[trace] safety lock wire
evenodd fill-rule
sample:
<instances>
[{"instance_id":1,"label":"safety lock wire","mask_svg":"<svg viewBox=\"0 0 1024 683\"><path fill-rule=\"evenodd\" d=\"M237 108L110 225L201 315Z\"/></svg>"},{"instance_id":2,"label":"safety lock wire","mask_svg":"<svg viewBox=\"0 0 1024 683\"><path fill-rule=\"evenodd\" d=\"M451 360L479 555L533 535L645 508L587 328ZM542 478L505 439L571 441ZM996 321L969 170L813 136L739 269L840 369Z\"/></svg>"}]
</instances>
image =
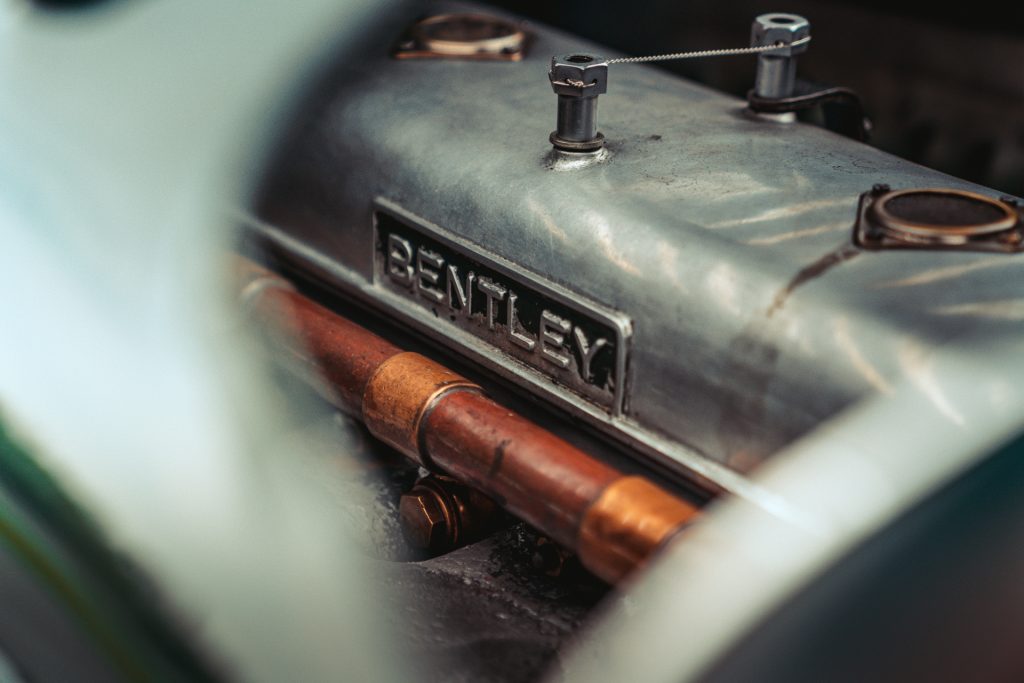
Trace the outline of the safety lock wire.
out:
<instances>
[{"instance_id":1,"label":"safety lock wire","mask_svg":"<svg viewBox=\"0 0 1024 683\"><path fill-rule=\"evenodd\" d=\"M630 64L753 54L759 55L758 83L755 88L758 95L777 98L791 96L796 55L804 51L811 39L809 22L797 15L776 13L759 16L755 21L751 35L751 47L679 52L637 57L622 57L609 60L597 55L582 53L553 56L548 76L553 90L558 97L557 126L548 139L557 150L573 153L596 153L604 146L604 137L597 129L597 102L600 95L607 92L609 66L616 64ZM759 87L762 82L771 88Z\"/></svg>"},{"instance_id":2,"label":"safety lock wire","mask_svg":"<svg viewBox=\"0 0 1024 683\"><path fill-rule=\"evenodd\" d=\"M789 43L778 41L773 44L740 48L731 48L684 52L670 53L648 56L615 58L607 60L607 64L629 64L719 57L767 53L796 47L804 45L811 41L811 36L809 35Z\"/></svg>"},{"instance_id":3,"label":"safety lock wire","mask_svg":"<svg viewBox=\"0 0 1024 683\"><path fill-rule=\"evenodd\" d=\"M795 77L796 57L806 51L811 40L810 23L801 15L768 12L755 18L751 32L751 47L702 50L608 59L584 52L553 56L548 76L553 90L558 97L557 126L548 138L557 151L573 153L596 153L604 147L604 137L597 129L597 102L600 95L607 92L609 66L617 64L632 64L755 54L759 56L754 87L748 94L748 107L752 112L780 120L779 115L793 116L795 112L830 104L842 105L849 115L840 118L853 123L833 128L859 140L866 140L869 126L856 93L846 88L827 88L808 91L802 82L799 88ZM826 111L826 123L829 127L830 115Z\"/></svg>"},{"instance_id":4,"label":"safety lock wire","mask_svg":"<svg viewBox=\"0 0 1024 683\"><path fill-rule=\"evenodd\" d=\"M793 64L793 54L804 51L811 38L807 32L788 41L792 31L787 30L775 35L754 34L754 45L749 47L680 52L646 56L609 59L593 54L579 53L553 56L548 76L553 90L558 97L557 128L548 138L555 148L564 152L591 153L599 151L604 145L604 137L597 129L597 106L598 96L607 92L609 67L614 64L629 64L738 55L758 54L761 60L779 61L789 65ZM772 15L777 19L783 17L796 27L807 26L805 20L794 15ZM783 71L793 71L788 65Z\"/></svg>"}]
</instances>

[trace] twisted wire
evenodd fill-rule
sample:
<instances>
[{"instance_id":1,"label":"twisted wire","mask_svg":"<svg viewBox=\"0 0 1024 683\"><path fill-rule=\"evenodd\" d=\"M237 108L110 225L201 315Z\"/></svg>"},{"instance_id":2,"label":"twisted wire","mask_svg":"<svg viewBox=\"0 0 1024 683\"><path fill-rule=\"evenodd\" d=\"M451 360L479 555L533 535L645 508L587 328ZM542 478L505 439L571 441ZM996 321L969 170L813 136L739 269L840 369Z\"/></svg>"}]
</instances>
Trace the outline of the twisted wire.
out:
<instances>
[{"instance_id":1,"label":"twisted wire","mask_svg":"<svg viewBox=\"0 0 1024 683\"><path fill-rule=\"evenodd\" d=\"M625 64L715 57L764 53L785 48L790 48L802 45L810 42L812 36L807 36L788 44L777 43L772 45L738 48L717 49L697 51L671 53L649 56L616 58L608 60L608 64Z\"/></svg>"}]
</instances>

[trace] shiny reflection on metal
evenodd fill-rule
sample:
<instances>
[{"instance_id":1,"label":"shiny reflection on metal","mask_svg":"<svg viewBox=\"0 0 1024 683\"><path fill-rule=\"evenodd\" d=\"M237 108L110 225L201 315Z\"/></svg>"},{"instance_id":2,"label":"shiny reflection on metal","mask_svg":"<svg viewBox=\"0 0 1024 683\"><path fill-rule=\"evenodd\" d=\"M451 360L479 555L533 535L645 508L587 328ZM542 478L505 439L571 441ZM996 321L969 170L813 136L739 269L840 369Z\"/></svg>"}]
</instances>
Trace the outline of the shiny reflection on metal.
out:
<instances>
[{"instance_id":1,"label":"shiny reflection on metal","mask_svg":"<svg viewBox=\"0 0 1024 683\"><path fill-rule=\"evenodd\" d=\"M903 371L903 376L918 390L920 394L933 404L934 409L950 423L957 426L967 426L963 411L956 407L956 398L942 382L935 369L935 357L923 347L910 341L901 345L896 353L897 359Z\"/></svg>"},{"instance_id":2,"label":"shiny reflection on metal","mask_svg":"<svg viewBox=\"0 0 1024 683\"><path fill-rule=\"evenodd\" d=\"M882 184L862 196L854 235L856 244L871 249L896 248L944 248L1010 252L1024 249L1024 226L1020 210L1015 203L995 199L976 192L939 188L919 188L894 191Z\"/></svg>"},{"instance_id":3,"label":"shiny reflection on metal","mask_svg":"<svg viewBox=\"0 0 1024 683\"><path fill-rule=\"evenodd\" d=\"M747 109L744 113L744 115L754 120L770 123L783 124L791 124L796 122L797 118L795 112L783 112L779 113L763 112L757 112Z\"/></svg>"},{"instance_id":4,"label":"shiny reflection on metal","mask_svg":"<svg viewBox=\"0 0 1024 683\"><path fill-rule=\"evenodd\" d=\"M953 316L1000 321L1014 322L1024 321L1024 299L972 302L948 306L936 307L929 309L934 314L944 316Z\"/></svg>"},{"instance_id":5,"label":"shiny reflection on metal","mask_svg":"<svg viewBox=\"0 0 1024 683\"><path fill-rule=\"evenodd\" d=\"M929 268L911 275L879 283L876 287L881 288L890 288L924 286L937 282L948 281L954 281L977 271L1006 266L1015 263L1000 256L994 256L986 259L965 264L935 268Z\"/></svg>"},{"instance_id":6,"label":"shiny reflection on metal","mask_svg":"<svg viewBox=\"0 0 1024 683\"><path fill-rule=\"evenodd\" d=\"M753 238L746 242L751 245L773 245L793 240L834 232L845 232L849 229L848 222L844 221L806 228L764 238Z\"/></svg>"},{"instance_id":7,"label":"shiny reflection on metal","mask_svg":"<svg viewBox=\"0 0 1024 683\"><path fill-rule=\"evenodd\" d=\"M523 57L527 39L527 35L517 23L496 16L478 13L451 13L432 16L422 20L413 26L406 38L400 42L394 53L395 57L400 59L453 58L500 61L520 61Z\"/></svg>"},{"instance_id":8,"label":"shiny reflection on metal","mask_svg":"<svg viewBox=\"0 0 1024 683\"><path fill-rule=\"evenodd\" d=\"M887 394L892 393L892 383L886 379L873 362L867 358L857 344L851 332L849 319L845 316L838 316L835 321L833 327L837 348L846 356L852 367L856 369L866 382L876 389L878 393Z\"/></svg>"},{"instance_id":9,"label":"shiny reflection on metal","mask_svg":"<svg viewBox=\"0 0 1024 683\"><path fill-rule=\"evenodd\" d=\"M549 151L545 158L545 166L549 169L555 171L578 171L608 162L612 158L612 153L607 147L603 147L592 153L568 151L555 147Z\"/></svg>"},{"instance_id":10,"label":"shiny reflection on metal","mask_svg":"<svg viewBox=\"0 0 1024 683\"><path fill-rule=\"evenodd\" d=\"M825 198L778 206L769 206L758 212L736 219L716 222L707 227L714 229L729 228L758 223L776 221L793 218L813 212L840 207L849 206L850 202L845 198ZM848 228L848 222L844 223Z\"/></svg>"}]
</instances>

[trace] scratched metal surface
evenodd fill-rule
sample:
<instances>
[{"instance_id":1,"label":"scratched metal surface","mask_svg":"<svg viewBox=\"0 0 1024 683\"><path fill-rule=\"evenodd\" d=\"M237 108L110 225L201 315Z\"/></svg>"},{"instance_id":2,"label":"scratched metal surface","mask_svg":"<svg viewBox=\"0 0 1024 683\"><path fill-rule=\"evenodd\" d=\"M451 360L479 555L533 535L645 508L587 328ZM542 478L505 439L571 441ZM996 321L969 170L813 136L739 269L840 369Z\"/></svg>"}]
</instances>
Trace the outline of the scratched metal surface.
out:
<instances>
[{"instance_id":1,"label":"scratched metal surface","mask_svg":"<svg viewBox=\"0 0 1024 683\"><path fill-rule=\"evenodd\" d=\"M1020 256L967 253L907 252L866 253L849 247L858 194L881 182L897 187L938 186L988 191L811 126L757 121L743 114L743 103L646 66L612 66L608 93L600 98L600 128L610 143L607 161L581 168L552 167L547 138L554 125L555 101L545 75L550 54L597 49L594 45L536 26L536 40L524 62L391 61L384 46L364 62L346 64L324 85L327 92L286 145L260 197L254 228L286 252L319 268L342 290L379 303L372 287L372 201L385 199L560 286L629 316L633 326L625 415L615 420L557 395L551 400L616 437L715 486L742 493L742 476L779 449L862 397L888 392L900 376L928 387L930 353L937 346L1020 335L1024 313ZM466 348L468 356L500 368L485 348ZM536 390L538 382L518 376L517 381Z\"/></svg>"}]
</instances>

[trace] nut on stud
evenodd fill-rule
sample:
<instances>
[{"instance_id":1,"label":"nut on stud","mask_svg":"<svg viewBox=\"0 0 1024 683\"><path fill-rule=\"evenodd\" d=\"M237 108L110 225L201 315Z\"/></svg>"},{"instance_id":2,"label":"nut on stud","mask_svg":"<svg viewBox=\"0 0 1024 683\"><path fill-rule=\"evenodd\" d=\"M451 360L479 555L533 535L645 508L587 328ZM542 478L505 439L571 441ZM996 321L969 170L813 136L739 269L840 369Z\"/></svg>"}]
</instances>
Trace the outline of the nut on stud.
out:
<instances>
[{"instance_id":1,"label":"nut on stud","mask_svg":"<svg viewBox=\"0 0 1024 683\"><path fill-rule=\"evenodd\" d=\"M577 97L594 97L607 93L608 73L608 61L603 57L591 54L578 53L574 54L552 56L549 78L555 94Z\"/></svg>"},{"instance_id":2,"label":"nut on stud","mask_svg":"<svg viewBox=\"0 0 1024 683\"><path fill-rule=\"evenodd\" d=\"M793 96L795 88L795 78L796 56L806 51L808 47L807 43L791 46L795 42L810 36L810 23L803 17L795 14L769 13L757 16L752 25L751 34L751 46L756 47L778 45L779 49L759 55L754 91L758 97L770 99L783 99Z\"/></svg>"},{"instance_id":3,"label":"nut on stud","mask_svg":"<svg viewBox=\"0 0 1024 683\"><path fill-rule=\"evenodd\" d=\"M474 489L463 485L448 477L432 474L419 479L409 492L402 496L399 505L399 515L404 536L410 545L433 556L449 551L480 539L493 528L499 516L499 510L493 501Z\"/></svg>"},{"instance_id":4,"label":"nut on stud","mask_svg":"<svg viewBox=\"0 0 1024 683\"><path fill-rule=\"evenodd\" d=\"M552 56L549 78L553 91L558 97L556 129L550 136L550 142L560 150L574 152L591 152L599 150L603 146L604 138L597 130L597 97L607 92L608 78L608 62L604 57L585 53Z\"/></svg>"},{"instance_id":5,"label":"nut on stud","mask_svg":"<svg viewBox=\"0 0 1024 683\"><path fill-rule=\"evenodd\" d=\"M408 543L417 549L432 552L443 552L450 544L450 536L452 536L452 522L445 505L436 492L422 487L414 487L414 489L401 497L399 508L402 529Z\"/></svg>"},{"instance_id":6,"label":"nut on stud","mask_svg":"<svg viewBox=\"0 0 1024 683\"><path fill-rule=\"evenodd\" d=\"M791 48L787 46L810 35L810 22L800 15L777 13L759 15L753 22L751 34L751 46L758 46L771 45L781 43L780 50L769 53L773 56L789 57L801 54L807 50L809 44L805 43Z\"/></svg>"}]
</instances>

